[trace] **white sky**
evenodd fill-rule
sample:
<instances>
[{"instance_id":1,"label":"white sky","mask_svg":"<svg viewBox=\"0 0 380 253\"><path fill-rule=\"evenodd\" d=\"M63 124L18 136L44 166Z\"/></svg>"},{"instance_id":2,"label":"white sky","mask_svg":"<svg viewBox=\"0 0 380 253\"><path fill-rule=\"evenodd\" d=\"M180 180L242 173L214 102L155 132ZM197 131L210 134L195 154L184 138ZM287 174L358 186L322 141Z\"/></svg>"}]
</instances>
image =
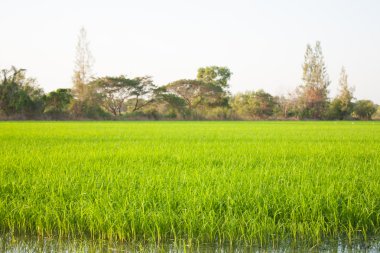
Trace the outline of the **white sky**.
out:
<instances>
[{"instance_id":1,"label":"white sky","mask_svg":"<svg viewBox=\"0 0 380 253\"><path fill-rule=\"evenodd\" d=\"M79 30L82 26L86 27L91 50L95 59L94 71L97 76L126 74L132 77L140 75L152 75L159 86L181 78L195 78L197 69L202 66L215 65L228 66L234 74L230 84L233 92L262 88L276 95L286 93L300 84L303 57L307 43L314 44L317 39L321 41L328 70L332 83L330 89L333 96L336 92L340 69L344 65L348 71L350 84L356 87L355 95L358 99L369 98L380 104L380 0L190 0L106 0L102 1L98 0L0 0L0 68L7 68L12 65L29 70L27 74L38 79L40 86L49 91L61 87L71 87L71 79L74 63L75 47Z\"/></svg>"}]
</instances>

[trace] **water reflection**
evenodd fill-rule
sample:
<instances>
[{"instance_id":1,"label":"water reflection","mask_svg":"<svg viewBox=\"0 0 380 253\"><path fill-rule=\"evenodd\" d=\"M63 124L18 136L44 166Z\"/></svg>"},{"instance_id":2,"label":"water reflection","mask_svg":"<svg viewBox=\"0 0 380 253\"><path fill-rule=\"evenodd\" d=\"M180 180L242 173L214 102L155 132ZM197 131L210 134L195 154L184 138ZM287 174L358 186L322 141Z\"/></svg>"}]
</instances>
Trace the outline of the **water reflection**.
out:
<instances>
[{"instance_id":1,"label":"water reflection","mask_svg":"<svg viewBox=\"0 0 380 253\"><path fill-rule=\"evenodd\" d=\"M32 252L174 252L207 252L229 253L262 252L336 252L345 252L349 253L354 252L380 252L380 239L371 239L366 242L360 241L356 241L350 245L339 240L322 244L314 247L301 247L286 245L274 248L273 247L261 248L256 246L234 245L236 246L226 245L194 244L191 246L183 242L157 245L155 244L131 244L97 240L83 240L73 239L59 240L52 238L24 237L21 236L15 237L8 234L0 237L0 252L7 252L27 253Z\"/></svg>"}]
</instances>

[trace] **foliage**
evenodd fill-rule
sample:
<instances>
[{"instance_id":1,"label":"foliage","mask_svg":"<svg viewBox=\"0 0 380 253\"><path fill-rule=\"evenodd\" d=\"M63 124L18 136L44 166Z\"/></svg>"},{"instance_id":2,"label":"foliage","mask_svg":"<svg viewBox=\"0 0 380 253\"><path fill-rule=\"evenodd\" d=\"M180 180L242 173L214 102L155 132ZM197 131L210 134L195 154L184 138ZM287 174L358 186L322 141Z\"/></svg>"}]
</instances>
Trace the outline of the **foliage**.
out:
<instances>
[{"instance_id":1,"label":"foliage","mask_svg":"<svg viewBox=\"0 0 380 253\"><path fill-rule=\"evenodd\" d=\"M244 118L253 119L258 119L267 118L273 115L274 110L275 106L275 101L273 97L268 93L262 90L255 91L257 92L252 91L250 92L240 93L234 96L231 101L231 105L235 113L240 116Z\"/></svg>"},{"instance_id":2,"label":"foliage","mask_svg":"<svg viewBox=\"0 0 380 253\"><path fill-rule=\"evenodd\" d=\"M197 78L197 80L200 80L206 83L212 83L225 89L229 88L228 80L229 81L230 80L232 73L227 67L210 66L208 67L203 67L198 69Z\"/></svg>"},{"instance_id":3,"label":"foliage","mask_svg":"<svg viewBox=\"0 0 380 253\"><path fill-rule=\"evenodd\" d=\"M125 111L125 104L126 100L132 96L133 92L133 87L136 85L134 81L130 79L128 79L124 76L120 76L118 77L105 77L96 79L92 83L96 88L97 92L101 98L102 105L107 111L111 113L115 116L120 115Z\"/></svg>"},{"instance_id":4,"label":"foliage","mask_svg":"<svg viewBox=\"0 0 380 253\"><path fill-rule=\"evenodd\" d=\"M47 94L45 98L45 106L44 113L51 115L53 117L62 117L68 114L69 112L69 107L73 97L70 89L58 89L55 91L53 91Z\"/></svg>"},{"instance_id":5,"label":"foliage","mask_svg":"<svg viewBox=\"0 0 380 253\"><path fill-rule=\"evenodd\" d=\"M282 96L277 96L273 97L274 103L273 114L275 119L292 119L296 117L297 115L297 97L293 94L288 94L288 96L280 95Z\"/></svg>"},{"instance_id":6,"label":"foliage","mask_svg":"<svg viewBox=\"0 0 380 253\"><path fill-rule=\"evenodd\" d=\"M134 89L133 93L134 97L132 105L132 112L138 111L154 101L154 96L157 87L154 84L151 76L145 76L141 77L137 77L132 80L135 82Z\"/></svg>"},{"instance_id":7,"label":"foliage","mask_svg":"<svg viewBox=\"0 0 380 253\"><path fill-rule=\"evenodd\" d=\"M43 109L43 90L39 88L36 84L35 80L30 78L26 78L24 69L18 69L14 67L8 70L6 69L1 70L0 85L0 111L7 116L17 115L30 116L36 115L41 113Z\"/></svg>"},{"instance_id":8,"label":"foliage","mask_svg":"<svg viewBox=\"0 0 380 253\"><path fill-rule=\"evenodd\" d=\"M95 78L91 76L90 54L85 31L81 30L78 45L76 72L80 78L74 80L73 89L59 89L45 95L42 90L35 85L35 79L25 78L25 70L13 68L9 70L2 70L2 74L0 86L0 118L15 118L74 119L149 119L157 120L161 119L198 120L228 120L241 119L245 120L266 119L322 119L339 120L355 118L365 120L371 119L375 105L368 102L359 101L354 108L353 88L349 86L347 71L342 67L339 83L339 94L331 100L328 97L328 87L330 82L327 74L321 47L318 41L314 49L308 44L303 65L303 84L286 96L274 96L262 90L244 92L231 96L228 83L233 73L226 67L211 66L198 69L197 79L181 79L160 87L156 86L150 76L128 78L124 75L118 76L108 76Z\"/></svg>"},{"instance_id":9,"label":"foliage","mask_svg":"<svg viewBox=\"0 0 380 253\"><path fill-rule=\"evenodd\" d=\"M378 104L377 109L377 111L373 114L372 118L376 120L380 120L380 107Z\"/></svg>"},{"instance_id":10,"label":"foliage","mask_svg":"<svg viewBox=\"0 0 380 253\"><path fill-rule=\"evenodd\" d=\"M371 119L373 114L377 111L377 107L372 101L368 100L360 100L355 103L353 111L354 115L360 119L366 120L370 120Z\"/></svg>"},{"instance_id":11,"label":"foliage","mask_svg":"<svg viewBox=\"0 0 380 253\"><path fill-rule=\"evenodd\" d=\"M76 99L74 98L71 102L69 106L70 115L75 119L104 119L108 118L109 114L101 108L101 94L97 94L97 87L90 83L86 87L86 97L82 100Z\"/></svg>"},{"instance_id":12,"label":"foliage","mask_svg":"<svg viewBox=\"0 0 380 253\"><path fill-rule=\"evenodd\" d=\"M74 98L70 105L70 114L76 118L95 118L102 117L106 115L104 111L100 105L100 99L98 95L95 91L93 86L89 85L90 82L93 78L92 72L92 68L94 61L92 54L89 48L89 43L87 38L87 34L86 30L82 27L79 33L78 38L77 46L76 48L75 65L72 81L73 81L73 85L72 92Z\"/></svg>"},{"instance_id":13,"label":"foliage","mask_svg":"<svg viewBox=\"0 0 380 253\"><path fill-rule=\"evenodd\" d=\"M348 86L348 76L344 67L342 67L342 68L339 81L339 88L340 86L339 94L337 98L340 102L341 106L340 112L341 110L341 119L347 118L348 117L352 114L353 106L353 101L352 103L353 97L354 99L353 94L354 88Z\"/></svg>"},{"instance_id":14,"label":"foliage","mask_svg":"<svg viewBox=\"0 0 380 253\"><path fill-rule=\"evenodd\" d=\"M215 83L207 83L203 81L199 80L194 80L183 79L170 83L164 87L165 94L171 94L172 97L175 96L179 97L185 103L188 110L194 115L201 110L209 107L213 107L226 105L227 102L226 95L222 87L214 84ZM178 98L176 102L179 102Z\"/></svg>"},{"instance_id":15,"label":"foliage","mask_svg":"<svg viewBox=\"0 0 380 253\"><path fill-rule=\"evenodd\" d=\"M153 106L163 115L167 115L171 118L176 118L183 119L187 117L190 113L187 107L186 108L186 103L184 99L174 94L167 92L166 88L162 87L159 87L155 92L155 100Z\"/></svg>"},{"instance_id":16,"label":"foliage","mask_svg":"<svg viewBox=\"0 0 380 253\"><path fill-rule=\"evenodd\" d=\"M307 45L303 67L303 78L302 76L303 84L297 88L298 98L298 114L300 118L323 119L328 105L328 87L330 83L328 76L326 72L326 68L320 42L317 42L313 50L310 45Z\"/></svg>"},{"instance_id":17,"label":"foliage","mask_svg":"<svg viewBox=\"0 0 380 253\"><path fill-rule=\"evenodd\" d=\"M152 80L149 76L142 77L138 77L133 79L129 79L124 76L117 77L106 77L98 78L90 84L95 87L97 93L101 99L101 103L104 108L114 116L119 116L123 113L128 112L128 107L132 107L131 112L134 112L142 108L153 101L151 96L155 87ZM133 102L128 104L127 102Z\"/></svg>"},{"instance_id":18,"label":"foliage","mask_svg":"<svg viewBox=\"0 0 380 253\"><path fill-rule=\"evenodd\" d=\"M329 106L327 114L327 119L329 119L333 120L334 119L341 120L345 119L343 117L344 114L342 110L343 105L341 100L337 98L334 98L329 104Z\"/></svg>"},{"instance_id":19,"label":"foliage","mask_svg":"<svg viewBox=\"0 0 380 253\"><path fill-rule=\"evenodd\" d=\"M339 81L339 93L337 97L330 103L328 113L328 118L333 119L337 119L341 120L350 118L353 111L353 107L354 103L352 102L353 98L353 91L354 89L349 87L348 84L348 76L344 67L342 67L342 68Z\"/></svg>"}]
</instances>

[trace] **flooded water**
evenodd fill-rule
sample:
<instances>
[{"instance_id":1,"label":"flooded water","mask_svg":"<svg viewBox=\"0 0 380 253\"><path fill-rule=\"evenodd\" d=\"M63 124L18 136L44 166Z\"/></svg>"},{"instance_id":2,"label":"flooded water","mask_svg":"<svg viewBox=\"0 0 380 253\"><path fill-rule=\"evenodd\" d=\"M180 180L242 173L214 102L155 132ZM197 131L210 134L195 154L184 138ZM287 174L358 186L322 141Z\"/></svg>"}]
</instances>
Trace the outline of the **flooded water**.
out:
<instances>
[{"instance_id":1,"label":"flooded water","mask_svg":"<svg viewBox=\"0 0 380 253\"><path fill-rule=\"evenodd\" d=\"M251 252L338 252L348 252L380 252L380 240L376 239L371 239L366 242L361 241L357 241L350 244L340 241L336 241L310 247L299 247L287 245L279 247L272 247L262 248L255 246L236 245L234 246L230 245L194 244L191 246L185 243L176 243L156 245L157 244L130 244L117 242L84 240L60 240L49 238L25 237L15 237L8 235L4 235L0 237L0 252L19 252L23 253L30 252L174 252L211 252L230 253Z\"/></svg>"}]
</instances>

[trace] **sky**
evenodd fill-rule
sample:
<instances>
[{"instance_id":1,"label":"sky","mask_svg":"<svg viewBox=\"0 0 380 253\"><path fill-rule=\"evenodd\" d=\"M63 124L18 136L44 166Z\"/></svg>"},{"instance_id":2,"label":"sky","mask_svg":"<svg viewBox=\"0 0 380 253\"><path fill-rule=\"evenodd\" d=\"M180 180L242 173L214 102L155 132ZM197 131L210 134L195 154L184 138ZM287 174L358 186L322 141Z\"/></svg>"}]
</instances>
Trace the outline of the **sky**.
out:
<instances>
[{"instance_id":1,"label":"sky","mask_svg":"<svg viewBox=\"0 0 380 253\"><path fill-rule=\"evenodd\" d=\"M46 91L72 86L72 76L74 67L75 49L80 28L84 27L87 31L90 49L95 59L93 71L96 76L113 75L126 75L130 77L151 75L157 85L163 85L181 78L195 78L198 67L214 65L229 67L233 73L230 84L232 93L252 90L263 89L275 95L287 94L301 84L302 66L306 45L321 41L324 56L331 82L329 95L334 96L337 92L340 69L345 66L349 76L349 84L355 87L355 98L360 99L370 99L380 104L380 0L232 0L106 0L1 0L0 11L0 69L14 66L27 69L27 75L36 78L40 86Z\"/></svg>"}]
</instances>

